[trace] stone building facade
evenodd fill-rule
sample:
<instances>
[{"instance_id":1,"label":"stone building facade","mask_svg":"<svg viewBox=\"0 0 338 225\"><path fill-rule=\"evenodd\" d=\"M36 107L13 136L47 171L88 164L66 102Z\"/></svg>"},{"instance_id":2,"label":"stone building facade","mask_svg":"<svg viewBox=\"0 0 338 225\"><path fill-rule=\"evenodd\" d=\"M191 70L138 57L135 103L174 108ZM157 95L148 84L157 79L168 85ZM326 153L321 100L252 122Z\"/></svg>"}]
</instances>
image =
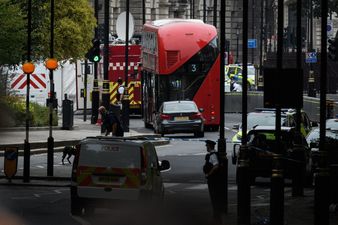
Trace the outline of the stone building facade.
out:
<instances>
[{"instance_id":1,"label":"stone building facade","mask_svg":"<svg viewBox=\"0 0 338 225\"><path fill-rule=\"evenodd\" d=\"M220 4L221 0L217 0L216 9L214 0L144 0L145 8L145 21L149 21L170 18L183 18L187 19L191 18L205 20L206 23L214 25L219 29L220 21ZM275 4L276 0L249 0L249 15L248 38L256 40L257 46L253 49L249 49L249 63L254 63L258 65L260 57L264 58L264 54L261 55L261 45L264 53L269 50L268 44L270 43L270 49L273 49L273 39L277 36L273 34L276 30L274 24ZM225 35L229 45L229 51L234 58L234 62L242 62L242 16L243 10L242 6L243 0L226 0L225 23ZM129 0L129 8L134 20L134 34L140 34L142 29L143 19L142 0ZM126 10L126 0L110 0L110 34L116 35L116 22L119 15ZM99 0L99 27L103 27L104 21L104 4L105 0ZM261 27L263 21L265 34L263 34ZM214 18L215 13L215 9L217 17Z\"/></svg>"}]
</instances>

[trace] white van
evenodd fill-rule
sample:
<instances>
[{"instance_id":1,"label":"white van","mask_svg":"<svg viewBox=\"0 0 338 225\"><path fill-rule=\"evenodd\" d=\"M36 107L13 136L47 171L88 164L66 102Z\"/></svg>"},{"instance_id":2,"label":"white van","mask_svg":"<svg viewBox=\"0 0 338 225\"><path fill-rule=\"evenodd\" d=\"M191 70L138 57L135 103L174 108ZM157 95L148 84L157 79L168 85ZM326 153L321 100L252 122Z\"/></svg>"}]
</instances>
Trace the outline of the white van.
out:
<instances>
[{"instance_id":1,"label":"white van","mask_svg":"<svg viewBox=\"0 0 338 225\"><path fill-rule=\"evenodd\" d=\"M159 162L154 145L148 141L126 138L102 137L88 137L81 141L76 147L76 154L74 160L72 172L71 193L71 213L74 215L81 215L83 211L86 213L92 212L94 208L102 203L109 203L108 206L112 203L121 201L128 202L133 202L143 200L162 200L164 193L164 189L161 172L170 169L170 163L166 160Z\"/></svg>"}]
</instances>

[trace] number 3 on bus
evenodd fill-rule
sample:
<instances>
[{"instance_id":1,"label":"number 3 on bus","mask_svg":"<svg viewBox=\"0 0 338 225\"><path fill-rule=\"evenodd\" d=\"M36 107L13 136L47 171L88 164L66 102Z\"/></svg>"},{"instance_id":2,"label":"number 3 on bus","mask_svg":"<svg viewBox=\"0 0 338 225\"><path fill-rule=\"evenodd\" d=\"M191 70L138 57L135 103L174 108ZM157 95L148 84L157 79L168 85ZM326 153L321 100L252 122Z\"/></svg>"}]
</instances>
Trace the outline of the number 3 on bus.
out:
<instances>
[{"instance_id":1,"label":"number 3 on bus","mask_svg":"<svg viewBox=\"0 0 338 225\"><path fill-rule=\"evenodd\" d=\"M147 22L143 27L141 56L143 68L143 110L145 126L152 127L154 123L155 115L163 101L184 100L194 100L199 108L203 108L203 116L205 120L205 127L211 130L217 130L219 126L220 98L220 58L217 39L217 31L215 27L211 25L205 24L200 20L186 19L166 19Z\"/></svg>"}]
</instances>

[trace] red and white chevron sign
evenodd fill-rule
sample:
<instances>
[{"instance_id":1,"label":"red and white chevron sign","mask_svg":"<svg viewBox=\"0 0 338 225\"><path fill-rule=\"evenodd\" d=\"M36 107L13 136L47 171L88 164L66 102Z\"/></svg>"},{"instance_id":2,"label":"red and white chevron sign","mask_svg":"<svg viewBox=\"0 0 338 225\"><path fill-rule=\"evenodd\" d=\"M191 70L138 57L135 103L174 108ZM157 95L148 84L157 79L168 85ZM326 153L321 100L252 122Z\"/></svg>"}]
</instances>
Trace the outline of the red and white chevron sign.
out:
<instances>
[{"instance_id":1,"label":"red and white chevron sign","mask_svg":"<svg viewBox=\"0 0 338 225\"><path fill-rule=\"evenodd\" d=\"M30 88L37 89L46 89L47 84L46 75L42 73L40 74L31 74L30 77ZM11 89L15 89L18 90L26 88L27 84L27 75L25 74L21 74L14 79L11 84Z\"/></svg>"}]
</instances>

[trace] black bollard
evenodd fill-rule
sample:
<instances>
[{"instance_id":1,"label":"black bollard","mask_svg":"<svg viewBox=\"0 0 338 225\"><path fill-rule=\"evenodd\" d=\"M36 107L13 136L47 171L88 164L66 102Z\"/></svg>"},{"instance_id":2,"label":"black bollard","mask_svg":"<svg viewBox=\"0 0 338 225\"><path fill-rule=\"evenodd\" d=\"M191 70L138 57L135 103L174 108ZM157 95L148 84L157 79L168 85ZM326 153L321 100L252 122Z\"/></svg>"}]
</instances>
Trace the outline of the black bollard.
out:
<instances>
[{"instance_id":1,"label":"black bollard","mask_svg":"<svg viewBox=\"0 0 338 225\"><path fill-rule=\"evenodd\" d=\"M239 154L239 158L237 166L237 175L236 173L237 179L238 189L237 193L238 205L238 216L237 220L239 225L250 225L251 204L250 175L249 166L248 151L248 147L245 145L241 145Z\"/></svg>"},{"instance_id":2,"label":"black bollard","mask_svg":"<svg viewBox=\"0 0 338 225\"><path fill-rule=\"evenodd\" d=\"M284 225L284 179L282 167L282 160L281 155L277 154L273 156L273 166L271 180L270 204L270 219L271 225Z\"/></svg>"}]
</instances>

